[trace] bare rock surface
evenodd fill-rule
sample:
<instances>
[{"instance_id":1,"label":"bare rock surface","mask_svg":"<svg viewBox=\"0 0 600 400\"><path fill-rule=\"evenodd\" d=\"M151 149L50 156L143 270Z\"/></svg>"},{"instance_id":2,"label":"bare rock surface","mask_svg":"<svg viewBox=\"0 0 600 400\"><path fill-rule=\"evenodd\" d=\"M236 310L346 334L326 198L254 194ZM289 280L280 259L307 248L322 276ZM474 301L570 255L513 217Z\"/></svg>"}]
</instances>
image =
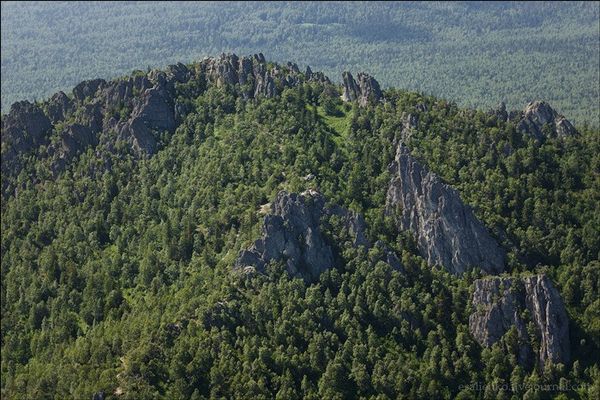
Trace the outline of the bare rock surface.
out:
<instances>
[{"instance_id":1,"label":"bare rock surface","mask_svg":"<svg viewBox=\"0 0 600 400\"><path fill-rule=\"evenodd\" d=\"M568 319L564 305L559 294L548 277L544 275L537 275L523 278L501 277L481 279L474 282L474 291L472 299L472 303L475 310L469 318L469 329L476 340L484 347L489 347L500 340L512 326L516 328L519 340L518 357L520 364L527 366L533 366L537 360L542 368L547 362L558 363L567 363L570 359L570 349ZM530 341L527 325L532 324L535 328L535 333L539 346L536 353Z\"/></svg>"},{"instance_id":2,"label":"bare rock surface","mask_svg":"<svg viewBox=\"0 0 600 400\"><path fill-rule=\"evenodd\" d=\"M343 89L342 100L348 102L353 101L357 101L360 106L364 107L368 104L377 102L383 99L383 96L378 82L371 76L365 73L359 73L357 76L357 80L354 79L351 73L346 71L342 74L343 82Z\"/></svg>"},{"instance_id":3,"label":"bare rock surface","mask_svg":"<svg viewBox=\"0 0 600 400\"><path fill-rule=\"evenodd\" d=\"M334 216L340 219L342 227L351 235L353 247L362 246L367 249L372 247L365 235L366 226L363 217L359 214L336 205L327 207L324 195L312 190L299 194L280 191L271 205L269 214L265 216L260 237L252 246L241 252L234 267L241 269L248 267L252 267L262 272L270 261L283 261L289 274L302 277L308 281L313 281L324 271L334 266L335 261L332 245L325 236L322 231L321 225L323 218ZM401 269L400 262L390 249L382 243L376 244L383 249L384 260L397 269Z\"/></svg>"},{"instance_id":4,"label":"bare rock surface","mask_svg":"<svg viewBox=\"0 0 600 400\"><path fill-rule=\"evenodd\" d=\"M463 203L458 192L448 185L442 182L438 176L430 172L411 155L407 147L400 142L395 159L391 166L392 177L387 194L386 207L388 215L395 215L399 229L411 231L416 238L420 254L432 265L441 265L454 274L461 274L471 267L478 267L487 273L496 274L504 271L505 253L485 227L475 216L471 208Z\"/></svg>"}]
</instances>

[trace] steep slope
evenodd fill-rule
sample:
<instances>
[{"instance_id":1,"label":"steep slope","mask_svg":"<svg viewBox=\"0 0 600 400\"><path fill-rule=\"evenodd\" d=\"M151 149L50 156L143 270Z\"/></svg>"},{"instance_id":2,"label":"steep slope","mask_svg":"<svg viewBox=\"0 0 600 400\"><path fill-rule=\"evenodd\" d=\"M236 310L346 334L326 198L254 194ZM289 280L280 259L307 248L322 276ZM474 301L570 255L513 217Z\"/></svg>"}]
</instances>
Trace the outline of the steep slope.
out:
<instances>
[{"instance_id":1,"label":"steep slope","mask_svg":"<svg viewBox=\"0 0 600 400\"><path fill-rule=\"evenodd\" d=\"M262 54L240 58L234 54L223 54L216 58L207 58L189 68L181 63L169 66L165 71L154 71L108 82L98 79L81 82L73 89L72 100L61 91L42 104L32 104L26 101L14 104L2 122L2 154L3 194L22 166L22 158L38 150L41 144L48 145L53 131L60 138L48 147L47 156L54 159L52 169L55 175L64 169L68 161L89 149L100 145L110 151L120 142L126 143L136 157L147 157L157 152L162 132L171 134L189 111L190 102L179 102L178 98L200 93L209 84L219 87L226 85L238 85L242 98L273 97L287 87L293 87L303 82L329 83L329 79L320 73L301 74L296 64L290 63L285 67L268 65Z\"/></svg>"},{"instance_id":2,"label":"steep slope","mask_svg":"<svg viewBox=\"0 0 600 400\"><path fill-rule=\"evenodd\" d=\"M580 384L566 395L592 399L600 346L597 320L599 230L597 162L600 144L597 131L578 126L576 135L557 135L551 122L542 126L543 139L517 129L506 108L490 114L461 108L447 101L396 89L381 90L381 97L342 101L344 89L313 70L271 63L259 55L248 57L225 55L149 73L138 72L114 81L84 81L68 95L60 92L45 102L18 104L2 120L2 171L1 266L2 398L133 398L137 399L240 398L470 398L472 382L481 382L488 398L536 396L532 385ZM373 77L355 80L361 96L376 87ZM410 223L415 215L428 239L422 247ZM427 249L434 245L432 253L445 268L431 268ZM506 276L481 278L481 274L503 270ZM408 207L391 206L391 197ZM506 291L497 280L518 291Z\"/></svg>"}]
</instances>

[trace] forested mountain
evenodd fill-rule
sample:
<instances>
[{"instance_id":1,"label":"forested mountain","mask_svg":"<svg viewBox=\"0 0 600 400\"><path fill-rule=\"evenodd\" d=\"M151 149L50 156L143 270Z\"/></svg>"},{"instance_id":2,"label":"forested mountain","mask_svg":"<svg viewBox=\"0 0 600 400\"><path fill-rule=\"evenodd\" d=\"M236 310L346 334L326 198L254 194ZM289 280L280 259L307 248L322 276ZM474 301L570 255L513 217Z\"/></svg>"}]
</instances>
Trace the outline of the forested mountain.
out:
<instances>
[{"instance_id":1,"label":"forested mountain","mask_svg":"<svg viewBox=\"0 0 600 400\"><path fill-rule=\"evenodd\" d=\"M2 110L6 113L14 101L46 98L59 90L66 91L82 80L100 77L108 79L148 66L164 68L168 63L188 62L224 52L247 54L262 52L275 61L309 64L339 81L340 70L366 71L377 77L384 87L399 87L456 101L459 105L485 110L503 100L511 108L519 108L536 99L544 99L576 123L588 122L597 128L600 124L598 113L599 101L600 4L596 2L317 2L228 2L224 4L205 2L2 2L1 33Z\"/></svg>"},{"instance_id":2,"label":"forested mountain","mask_svg":"<svg viewBox=\"0 0 600 400\"><path fill-rule=\"evenodd\" d=\"M250 57L226 55L112 79L83 81L67 94L60 92L41 102L17 102L2 118L1 398L187 399L218 398L250 399L455 398L588 399L600 396L600 262L600 131L571 123L544 101L534 101L511 112L502 105L484 113L410 91L382 88L371 75L344 72L339 84L318 71L270 62L261 53Z\"/></svg>"}]
</instances>

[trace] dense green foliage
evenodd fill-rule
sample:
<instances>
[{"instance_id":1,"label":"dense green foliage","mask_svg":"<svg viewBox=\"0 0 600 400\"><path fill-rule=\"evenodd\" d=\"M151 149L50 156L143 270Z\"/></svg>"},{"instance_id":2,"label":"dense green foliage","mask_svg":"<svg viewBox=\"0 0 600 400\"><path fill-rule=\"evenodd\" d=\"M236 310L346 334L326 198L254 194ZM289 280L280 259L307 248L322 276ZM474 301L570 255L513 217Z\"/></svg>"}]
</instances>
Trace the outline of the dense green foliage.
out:
<instances>
[{"instance_id":1,"label":"dense green foliage","mask_svg":"<svg viewBox=\"0 0 600 400\"><path fill-rule=\"evenodd\" d=\"M2 2L1 33L2 110L6 110L15 100L47 97L60 89L65 90L85 79L100 77L111 78L143 66L161 67L180 61L190 61L227 51L243 54L262 52L270 59L308 64L338 80L342 70L365 71L377 77L383 85L424 92L454 100L463 106L486 109L504 100L510 108L521 109L530 101L540 99L548 101L573 121L598 126L600 49L599 2L485 3L324 3L176 3L152 2L46 3Z\"/></svg>"},{"instance_id":2,"label":"dense green foliage","mask_svg":"<svg viewBox=\"0 0 600 400\"><path fill-rule=\"evenodd\" d=\"M161 135L162 148L153 158L136 160L127 148L88 150L55 180L46 176L49 161L42 146L20 176L18 194L2 201L2 398L89 398L98 391L123 399L166 398L275 398L279 399L416 398L596 398L600 393L600 283L599 245L600 148L599 131L580 126L580 136L537 144L489 114L459 108L454 104L405 91L386 90L386 102L364 109L342 102L315 84L303 84L272 99L243 101L234 87L210 87L192 96L195 81L178 87L180 99L194 107L173 135ZM570 314L573 363L526 371L516 364L514 336L509 334L490 349L482 349L468 333L469 299L475 272L457 278L440 269L427 267L409 235L397 231L383 213L395 140L407 111L419 115L420 125L408 144L431 168L457 189L509 251L510 274L545 270L557 284ZM405 275L377 261L377 250L353 249L333 219L325 224L327 234L337 246L339 264L312 283L290 278L280 265L273 265L267 274L248 277L230 269L238 253L256 238L262 218L259 209L281 190L298 191L316 186L330 201L364 213L371 240L382 239L394 248L406 269ZM535 389L535 385L560 383L578 388L564 393ZM464 387L477 382L488 387L479 391ZM313 182L301 179L311 172L317 176ZM417 111L423 102L429 111ZM511 394L503 385L515 385Z\"/></svg>"}]
</instances>

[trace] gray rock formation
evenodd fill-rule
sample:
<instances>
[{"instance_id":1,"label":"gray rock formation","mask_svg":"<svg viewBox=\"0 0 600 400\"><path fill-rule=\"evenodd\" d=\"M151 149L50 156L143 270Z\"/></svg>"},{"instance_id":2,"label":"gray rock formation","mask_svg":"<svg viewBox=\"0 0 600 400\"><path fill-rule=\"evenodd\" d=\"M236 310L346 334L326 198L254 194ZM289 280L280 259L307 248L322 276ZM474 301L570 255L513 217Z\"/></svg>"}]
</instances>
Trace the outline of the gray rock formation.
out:
<instances>
[{"instance_id":1,"label":"gray rock formation","mask_svg":"<svg viewBox=\"0 0 600 400\"><path fill-rule=\"evenodd\" d=\"M312 78L313 74L313 72L311 68L307 65L305 72L305 76L307 80L310 80Z\"/></svg>"},{"instance_id":2,"label":"gray rock formation","mask_svg":"<svg viewBox=\"0 0 600 400\"><path fill-rule=\"evenodd\" d=\"M265 215L261 236L250 248L241 252L235 264L235 268L240 269L251 267L262 272L270 261L283 261L289 274L302 277L308 281L313 281L324 271L335 264L333 248L322 233L321 226L323 218L335 216L340 220L344 230L348 232L352 240L352 245L356 247L363 246L367 249L372 247L365 236L365 222L361 215L338 206L326 207L324 197L316 191L310 190L299 195L294 193L280 192L270 206L270 214ZM383 249L384 261L389 262L392 267L401 269L401 264L393 252L382 243L376 245Z\"/></svg>"},{"instance_id":3,"label":"gray rock formation","mask_svg":"<svg viewBox=\"0 0 600 400\"><path fill-rule=\"evenodd\" d=\"M342 74L343 80L343 89L342 100L347 102L352 101L357 101L360 106L364 107L370 103L374 103L381 100L383 97L379 84L373 77L365 73L360 73L356 76L358 81L355 81L351 73L346 71Z\"/></svg>"},{"instance_id":4,"label":"gray rock formation","mask_svg":"<svg viewBox=\"0 0 600 400\"><path fill-rule=\"evenodd\" d=\"M411 113L403 113L402 118L402 125L400 135L402 142L408 142L418 127L419 120L418 115Z\"/></svg>"},{"instance_id":5,"label":"gray rock formation","mask_svg":"<svg viewBox=\"0 0 600 400\"><path fill-rule=\"evenodd\" d=\"M462 202L458 193L451 187L443 182L434 174L430 172L411 156L407 147L400 143L394 162L391 166L392 177L387 194L386 205L387 214L396 217L398 226L401 230L408 230L414 234L421 254L431 265L441 265L454 274L461 274L471 267L478 267L489 274L501 273L504 269L505 253L490 235L485 227L475 216L471 208Z\"/></svg>"},{"instance_id":6,"label":"gray rock formation","mask_svg":"<svg viewBox=\"0 0 600 400\"><path fill-rule=\"evenodd\" d=\"M180 83L184 83L189 81L192 76L191 72L185 64L181 63L176 64L168 66L166 72L168 81L175 81Z\"/></svg>"},{"instance_id":7,"label":"gray rock formation","mask_svg":"<svg viewBox=\"0 0 600 400\"><path fill-rule=\"evenodd\" d=\"M103 79L95 79L93 80L87 80L80 83L73 89L73 95L76 101L83 102L86 98L90 97L95 96L96 92L100 89L106 85L106 81Z\"/></svg>"},{"instance_id":8,"label":"gray rock formation","mask_svg":"<svg viewBox=\"0 0 600 400\"><path fill-rule=\"evenodd\" d=\"M90 128L78 124L74 124L67 127L61 135L61 153L60 157L63 158L70 159L76 155L84 151L88 147L97 145L98 140L97 136L92 132Z\"/></svg>"},{"instance_id":9,"label":"gray rock formation","mask_svg":"<svg viewBox=\"0 0 600 400\"><path fill-rule=\"evenodd\" d=\"M107 110L120 106L131 106L131 103L136 94L138 95L153 86L146 75L137 75L130 78L113 81L108 83L99 96L102 99Z\"/></svg>"},{"instance_id":10,"label":"gray rock formation","mask_svg":"<svg viewBox=\"0 0 600 400\"><path fill-rule=\"evenodd\" d=\"M272 97L278 95L283 88L295 86L304 81L319 81L327 84L329 80L322 74L314 73L308 68L304 77L295 63L287 63L285 68L275 65L268 65L263 55L259 53L249 57L239 57L234 54L224 54L216 58L206 58L200 63L199 71L206 76L206 80L218 86L240 84L243 88L243 94L245 98Z\"/></svg>"},{"instance_id":11,"label":"gray rock formation","mask_svg":"<svg viewBox=\"0 0 600 400\"><path fill-rule=\"evenodd\" d=\"M27 101L22 101L13 104L9 112L2 120L2 144L10 147L15 151L21 152L27 148L38 146L47 141L47 135L51 129L52 125L49 119L44 113L40 107Z\"/></svg>"},{"instance_id":12,"label":"gray rock formation","mask_svg":"<svg viewBox=\"0 0 600 400\"><path fill-rule=\"evenodd\" d=\"M155 134L165 131L172 133L176 129L175 111L172 97L172 90L168 90L170 81L166 73L160 72L152 74L150 78L153 83L153 86L143 91L140 97L134 99L133 103L133 110L129 119L118 126L119 137L131 143L134 150L139 156L151 155L155 153L157 149L157 143Z\"/></svg>"},{"instance_id":13,"label":"gray rock formation","mask_svg":"<svg viewBox=\"0 0 600 400\"><path fill-rule=\"evenodd\" d=\"M541 368L548 362L566 364L570 359L570 349L568 319L562 299L550 280L544 275L539 275L523 278L488 278L475 281L472 303L475 310L469 318L469 329L476 340L484 347L488 347L497 342L514 326L519 339L518 358L521 365L531 367L537 359ZM527 327L531 323L535 328L535 334L539 343L536 356L531 343Z\"/></svg>"},{"instance_id":14,"label":"gray rock formation","mask_svg":"<svg viewBox=\"0 0 600 400\"><path fill-rule=\"evenodd\" d=\"M145 157L152 155L158 150L157 136L164 131L172 133L187 114L194 110L190 102L177 102L179 90L184 90L188 96L199 96L207 84L222 85L239 85L234 89L240 92L244 98L269 97L277 96L285 87L292 87L307 81L330 83L323 74L310 72L309 77L302 74L296 64L288 63L284 66L268 63L261 53L247 58L224 54L216 58L208 58L195 65L193 69L181 63L168 66L165 71L154 70L148 73L136 71L129 77L116 79L107 83L104 79L86 80L74 87L72 99L63 92L59 92L41 106L25 102L16 103L11 110L2 120L2 166L3 176L16 175L21 168L18 161L20 155L34 150L41 145L48 143L53 126L68 123L68 127L58 132L61 137L59 142L52 145L48 154L57 158L53 162L53 172L58 173L72 157L80 153L88 146L100 146L109 150L114 148L117 141L122 140L128 143L136 156ZM192 79L196 81L194 85L179 87ZM7 186L8 179L3 179L3 191Z\"/></svg>"},{"instance_id":15,"label":"gray rock formation","mask_svg":"<svg viewBox=\"0 0 600 400\"><path fill-rule=\"evenodd\" d=\"M579 134L571 123L563 116L557 113L548 103L541 101L536 101L528 104L521 113L511 113L509 120L516 122L517 130L525 134L529 134L538 141L547 136L556 137L565 137Z\"/></svg>"},{"instance_id":16,"label":"gray rock formation","mask_svg":"<svg viewBox=\"0 0 600 400\"><path fill-rule=\"evenodd\" d=\"M253 266L262 271L271 260L284 260L288 272L294 276L301 276L308 280L314 280L324 271L333 266L334 260L331 247L327 244L320 228L320 220L323 214L324 200L321 196L305 196L280 192L275 200L271 205L271 213L265 217L261 237L248 250L242 251L236 263L236 267Z\"/></svg>"},{"instance_id":17,"label":"gray rock formation","mask_svg":"<svg viewBox=\"0 0 600 400\"><path fill-rule=\"evenodd\" d=\"M48 103L46 108L48 116L53 124L63 120L73 111L73 102L64 92L60 91L52 96Z\"/></svg>"},{"instance_id":18,"label":"gray rock formation","mask_svg":"<svg viewBox=\"0 0 600 400\"><path fill-rule=\"evenodd\" d=\"M10 175L16 175L20 169L21 164L18 159L20 155L31 151L43 144L47 144L52 125L49 119L44 113L40 107L27 101L22 101L13 104L8 114L2 118L1 135L1 145L2 149L1 160L1 169L3 178L2 183L3 193L7 186L7 179L3 179Z\"/></svg>"}]
</instances>

